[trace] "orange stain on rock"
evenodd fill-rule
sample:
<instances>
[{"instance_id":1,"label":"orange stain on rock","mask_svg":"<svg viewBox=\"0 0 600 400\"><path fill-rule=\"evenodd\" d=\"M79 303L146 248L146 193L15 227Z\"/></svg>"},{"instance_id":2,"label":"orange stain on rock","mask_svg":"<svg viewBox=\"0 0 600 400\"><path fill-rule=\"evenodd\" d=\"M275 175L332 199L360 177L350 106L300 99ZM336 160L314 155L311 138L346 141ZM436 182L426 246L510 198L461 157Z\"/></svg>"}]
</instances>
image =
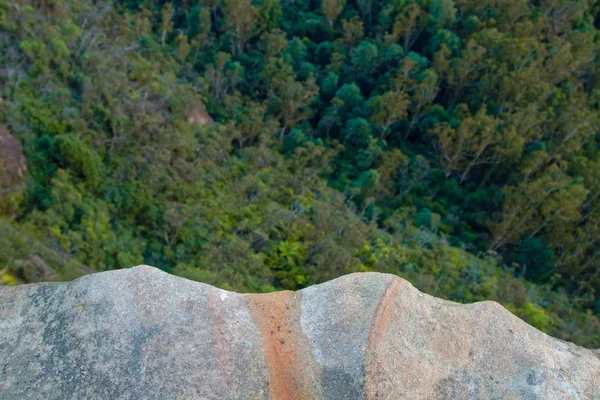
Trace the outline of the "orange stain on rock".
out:
<instances>
[{"instance_id":1,"label":"orange stain on rock","mask_svg":"<svg viewBox=\"0 0 600 400\"><path fill-rule=\"evenodd\" d=\"M401 287L398 279L392 279L388 284L378 303L372 322L369 333L366 354L366 369L365 390L366 400L372 400L382 398L388 398L389 393L382 393L377 381L380 376L385 375L380 370L380 363L385 362L378 357L378 348L382 340L385 340L384 336L390 325L392 316L390 312L393 302Z\"/></svg>"},{"instance_id":2,"label":"orange stain on rock","mask_svg":"<svg viewBox=\"0 0 600 400\"><path fill-rule=\"evenodd\" d=\"M265 360L269 370L269 398L279 400L312 399L319 398L317 392L320 385L314 373L318 368L312 356L312 350L306 337L302 334L300 326L300 315L301 309L300 302L301 294L292 292L279 292L266 295L248 295L248 303L251 314L262 335L264 350Z\"/></svg>"}]
</instances>

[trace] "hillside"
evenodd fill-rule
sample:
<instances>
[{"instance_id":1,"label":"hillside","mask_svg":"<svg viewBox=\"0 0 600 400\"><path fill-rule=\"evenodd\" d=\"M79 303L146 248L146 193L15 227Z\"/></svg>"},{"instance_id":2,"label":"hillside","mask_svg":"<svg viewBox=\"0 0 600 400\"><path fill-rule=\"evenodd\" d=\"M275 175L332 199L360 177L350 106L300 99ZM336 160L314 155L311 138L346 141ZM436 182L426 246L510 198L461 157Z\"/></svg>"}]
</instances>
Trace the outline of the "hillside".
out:
<instances>
[{"instance_id":1,"label":"hillside","mask_svg":"<svg viewBox=\"0 0 600 400\"><path fill-rule=\"evenodd\" d=\"M500 0L334 0L289 2L273 0L136 1L0 0L0 281L7 284L73 279L86 274L147 263L173 274L244 293L299 289L353 272L381 271L404 277L426 293L459 302L495 300L536 327L552 335L589 347L600 347L600 149L599 3L594 0Z\"/></svg>"}]
</instances>

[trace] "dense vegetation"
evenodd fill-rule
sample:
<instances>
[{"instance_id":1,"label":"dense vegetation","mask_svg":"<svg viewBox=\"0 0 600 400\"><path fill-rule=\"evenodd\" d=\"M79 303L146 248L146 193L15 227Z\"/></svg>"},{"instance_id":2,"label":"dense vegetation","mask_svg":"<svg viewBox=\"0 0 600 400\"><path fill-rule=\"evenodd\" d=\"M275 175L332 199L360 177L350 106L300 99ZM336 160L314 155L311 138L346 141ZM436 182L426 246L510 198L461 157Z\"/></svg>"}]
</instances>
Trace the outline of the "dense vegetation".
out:
<instances>
[{"instance_id":1,"label":"dense vegetation","mask_svg":"<svg viewBox=\"0 0 600 400\"><path fill-rule=\"evenodd\" d=\"M0 0L0 125L22 144L28 170L20 185L0 170L0 266L4 283L73 278L83 274L147 263L178 275L241 291L296 289L354 271L380 271L401 275L426 292L457 301L496 300L529 322L553 335L588 346L600 347L600 67L599 2L595 0L183 0L176 1ZM216 123L200 124L197 116L206 111Z\"/></svg>"}]
</instances>

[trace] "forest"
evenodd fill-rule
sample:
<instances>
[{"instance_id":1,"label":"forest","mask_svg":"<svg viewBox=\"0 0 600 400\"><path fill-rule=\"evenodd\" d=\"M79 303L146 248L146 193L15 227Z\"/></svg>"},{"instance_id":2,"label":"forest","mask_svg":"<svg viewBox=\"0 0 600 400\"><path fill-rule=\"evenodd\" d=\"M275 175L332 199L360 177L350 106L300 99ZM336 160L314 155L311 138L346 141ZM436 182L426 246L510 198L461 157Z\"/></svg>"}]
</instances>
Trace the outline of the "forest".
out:
<instances>
[{"instance_id":1,"label":"forest","mask_svg":"<svg viewBox=\"0 0 600 400\"><path fill-rule=\"evenodd\" d=\"M176 275L243 292L295 290L353 272L375 271L399 275L429 294L459 302L495 300L532 325L552 335L588 347L600 347L600 0L151 0L0 0L0 283L7 284L74 279L84 274L147 264Z\"/></svg>"}]
</instances>

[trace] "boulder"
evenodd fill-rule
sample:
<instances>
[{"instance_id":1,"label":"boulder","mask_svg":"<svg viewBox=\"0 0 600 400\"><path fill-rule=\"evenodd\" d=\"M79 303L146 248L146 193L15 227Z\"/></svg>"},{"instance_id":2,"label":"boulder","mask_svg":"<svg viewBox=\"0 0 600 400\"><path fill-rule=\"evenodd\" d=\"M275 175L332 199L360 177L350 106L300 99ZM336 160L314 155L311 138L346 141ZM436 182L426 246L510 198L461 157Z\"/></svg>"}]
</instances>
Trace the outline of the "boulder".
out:
<instances>
[{"instance_id":1,"label":"boulder","mask_svg":"<svg viewBox=\"0 0 600 400\"><path fill-rule=\"evenodd\" d=\"M4 129L0 127L0 164L2 173L1 176L3 184L7 187L21 184L23 180L27 169L26 162L20 142L13 136Z\"/></svg>"},{"instance_id":2,"label":"boulder","mask_svg":"<svg viewBox=\"0 0 600 400\"><path fill-rule=\"evenodd\" d=\"M296 292L282 292L267 294L238 294L173 276L146 265L130 269L91 274L69 283L43 283L0 288L0 399L417 399L600 399L600 353L553 338L526 324L494 301L464 305L442 300L417 291L409 282L392 275L374 273L352 274Z\"/></svg>"},{"instance_id":3,"label":"boulder","mask_svg":"<svg viewBox=\"0 0 600 400\"><path fill-rule=\"evenodd\" d=\"M27 167L21 144L18 139L13 136L0 126L0 215L11 215L17 210L25 185Z\"/></svg>"},{"instance_id":4,"label":"boulder","mask_svg":"<svg viewBox=\"0 0 600 400\"><path fill-rule=\"evenodd\" d=\"M202 110L198 110L193 113L187 118L188 123L193 124L206 125L210 125L214 123L214 121L212 118L206 111Z\"/></svg>"}]
</instances>

